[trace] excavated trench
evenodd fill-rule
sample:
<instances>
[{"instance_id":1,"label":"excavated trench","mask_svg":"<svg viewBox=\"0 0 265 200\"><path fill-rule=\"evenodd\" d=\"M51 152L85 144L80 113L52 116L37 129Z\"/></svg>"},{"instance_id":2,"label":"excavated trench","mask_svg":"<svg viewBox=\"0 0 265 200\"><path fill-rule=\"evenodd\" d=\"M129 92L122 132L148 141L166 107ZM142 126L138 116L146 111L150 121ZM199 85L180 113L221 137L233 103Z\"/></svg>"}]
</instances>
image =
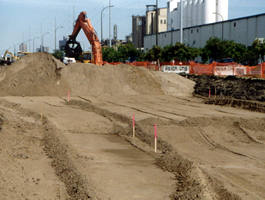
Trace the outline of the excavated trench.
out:
<instances>
[{"instance_id":1,"label":"excavated trench","mask_svg":"<svg viewBox=\"0 0 265 200\"><path fill-rule=\"evenodd\" d=\"M0 132L2 130L3 120L3 118L0 114Z\"/></svg>"},{"instance_id":2,"label":"excavated trench","mask_svg":"<svg viewBox=\"0 0 265 200\"><path fill-rule=\"evenodd\" d=\"M196 75L182 75L196 82L194 89L194 95L198 95L202 97L209 97L210 93L211 98L205 100L205 104L213 104L222 106L226 105L258 112L265 112L265 79L249 78L229 76L225 77L210 76L204 75L200 76Z\"/></svg>"},{"instance_id":3,"label":"excavated trench","mask_svg":"<svg viewBox=\"0 0 265 200\"><path fill-rule=\"evenodd\" d=\"M23 108L18 104L5 101L1 100L1 104L5 106L13 109L21 115L34 118L36 121L41 123L37 125L42 133L43 136L41 140L42 147L47 156L52 160L51 164L52 168L54 168L56 175L62 183L64 183L68 196L68 200L78 200L95 199L90 196L87 182L83 179L81 175L73 163L72 159L74 154L71 149L67 142L63 140L62 136L49 120L41 114L39 114ZM0 132L3 122L0 115Z\"/></svg>"},{"instance_id":4,"label":"excavated trench","mask_svg":"<svg viewBox=\"0 0 265 200\"><path fill-rule=\"evenodd\" d=\"M77 200L81 199L83 200L92 199L88 191L86 182L76 168L73 163L69 155L69 146L68 146L60 141L59 136L56 129L50 123L46 117L41 117L43 126L44 136L43 143L44 147L44 151L45 151L48 157L52 159L52 166L55 170L56 174L63 183L65 184L67 192L70 197L70 200Z\"/></svg>"},{"instance_id":5,"label":"excavated trench","mask_svg":"<svg viewBox=\"0 0 265 200\"><path fill-rule=\"evenodd\" d=\"M230 192L223 186L221 182L209 176L204 172L196 166L196 164L191 161L186 159L176 152L170 144L160 138L158 140L158 148L161 153L160 155L152 154L156 159L156 165L162 169L172 173L175 175L176 186L175 191L170 197L175 200L179 199L181 200L200 199L204 199L204 192L207 188L213 192L215 196L219 199L239 200L240 197ZM82 100L71 100L70 102L66 102L66 105L72 106L74 108L96 113L108 119L113 122L115 128L114 133L130 141L127 137L131 135L130 131L132 128L131 119L123 115L116 113L110 111L96 106L92 104L89 100L82 98ZM153 146L153 138L148 134L144 131L139 122L136 126L137 135L137 139L150 146ZM200 178L198 174L204 174L201 176L205 177L207 184L201 184ZM128 125L124 127L114 123L115 121ZM142 146L136 146L136 147L143 150ZM179 123L172 120L170 123Z\"/></svg>"}]
</instances>

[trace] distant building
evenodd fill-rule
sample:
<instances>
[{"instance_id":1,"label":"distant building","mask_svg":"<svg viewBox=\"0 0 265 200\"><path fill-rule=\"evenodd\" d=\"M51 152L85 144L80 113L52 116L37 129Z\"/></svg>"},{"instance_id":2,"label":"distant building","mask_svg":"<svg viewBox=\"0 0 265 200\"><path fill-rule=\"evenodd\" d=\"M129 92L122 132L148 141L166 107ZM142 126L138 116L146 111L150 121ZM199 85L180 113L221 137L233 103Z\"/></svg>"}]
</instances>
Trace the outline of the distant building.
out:
<instances>
[{"instance_id":1,"label":"distant building","mask_svg":"<svg viewBox=\"0 0 265 200\"><path fill-rule=\"evenodd\" d=\"M144 46L144 36L146 33L146 16L132 16L132 42L136 48L143 48Z\"/></svg>"},{"instance_id":2,"label":"distant building","mask_svg":"<svg viewBox=\"0 0 265 200\"><path fill-rule=\"evenodd\" d=\"M146 34L148 35L155 34L156 32L156 8L153 6L147 5L146 18ZM167 8L159 8L158 11L158 33L167 31Z\"/></svg>"},{"instance_id":3,"label":"distant building","mask_svg":"<svg viewBox=\"0 0 265 200\"><path fill-rule=\"evenodd\" d=\"M113 35L114 37L112 38L116 41L118 38L118 27L115 23L113 30Z\"/></svg>"},{"instance_id":4,"label":"distant building","mask_svg":"<svg viewBox=\"0 0 265 200\"><path fill-rule=\"evenodd\" d=\"M68 39L68 38L64 36L62 40L59 40L59 48L62 52L65 48L66 43Z\"/></svg>"},{"instance_id":5,"label":"distant building","mask_svg":"<svg viewBox=\"0 0 265 200\"><path fill-rule=\"evenodd\" d=\"M244 45L249 46L258 38L261 41L263 41L265 37L265 13L256 15L238 18L228 20L219 22L189 27L183 28L183 43L191 47L201 48L205 46L207 41L212 37L216 37L223 40L231 40ZM168 45L173 45L177 42L180 42L180 30L178 29L176 30L163 32L158 34L158 43L160 47L164 47ZM144 47L145 51L151 49L156 43L156 35L155 34L151 35L146 35L144 38Z\"/></svg>"},{"instance_id":6,"label":"distant building","mask_svg":"<svg viewBox=\"0 0 265 200\"><path fill-rule=\"evenodd\" d=\"M49 48L41 45L40 48L35 49L38 51L36 52L49 52Z\"/></svg>"},{"instance_id":7,"label":"distant building","mask_svg":"<svg viewBox=\"0 0 265 200\"><path fill-rule=\"evenodd\" d=\"M22 42L19 46L19 51L22 52L27 52L27 44L23 43Z\"/></svg>"},{"instance_id":8,"label":"distant building","mask_svg":"<svg viewBox=\"0 0 265 200\"><path fill-rule=\"evenodd\" d=\"M182 12L183 19L182 23L184 28L194 26L212 23L228 20L228 0L184 0L183 3L183 10L182 8L183 14ZM167 31L179 29L180 27L181 19L180 21L181 15L181 5L180 0L168 0L167 5Z\"/></svg>"},{"instance_id":9,"label":"distant building","mask_svg":"<svg viewBox=\"0 0 265 200\"><path fill-rule=\"evenodd\" d=\"M127 43L132 42L132 34L128 35L125 37L125 42Z\"/></svg>"}]
</instances>

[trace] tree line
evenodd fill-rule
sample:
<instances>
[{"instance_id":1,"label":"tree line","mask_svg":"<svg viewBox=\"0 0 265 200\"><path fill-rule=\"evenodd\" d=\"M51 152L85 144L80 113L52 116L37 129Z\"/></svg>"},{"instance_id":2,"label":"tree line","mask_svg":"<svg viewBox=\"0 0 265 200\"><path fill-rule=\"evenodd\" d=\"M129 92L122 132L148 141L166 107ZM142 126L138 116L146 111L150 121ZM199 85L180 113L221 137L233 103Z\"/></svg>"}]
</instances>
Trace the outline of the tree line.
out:
<instances>
[{"instance_id":1,"label":"tree line","mask_svg":"<svg viewBox=\"0 0 265 200\"><path fill-rule=\"evenodd\" d=\"M124 44L117 47L103 47L102 51L103 53L103 60L109 62L121 62L144 61L152 61L169 62L173 60L182 62L189 61L199 60L203 63L211 63L212 61L216 61L221 62L225 60L233 61L241 64L248 65L256 65L260 62L264 62L265 48L265 44L259 40L255 40L251 46L246 46L242 44L231 41L225 40L221 40L218 38L210 38L207 42L204 48L196 48L185 45L180 43L176 43L175 45L168 45L163 48L156 46L146 52L144 52L135 48L132 43Z\"/></svg>"}]
</instances>

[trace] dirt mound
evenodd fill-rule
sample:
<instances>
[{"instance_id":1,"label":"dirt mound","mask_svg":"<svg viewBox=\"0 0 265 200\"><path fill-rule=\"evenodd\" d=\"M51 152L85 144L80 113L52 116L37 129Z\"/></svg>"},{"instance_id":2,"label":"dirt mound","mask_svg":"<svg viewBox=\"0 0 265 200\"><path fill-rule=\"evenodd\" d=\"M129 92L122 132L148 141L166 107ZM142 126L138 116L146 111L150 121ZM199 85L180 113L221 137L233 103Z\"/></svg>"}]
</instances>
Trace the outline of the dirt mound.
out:
<instances>
[{"instance_id":1,"label":"dirt mound","mask_svg":"<svg viewBox=\"0 0 265 200\"><path fill-rule=\"evenodd\" d=\"M81 96L91 95L96 97L101 96L110 96L137 95L141 94L148 95L158 95L191 96L194 86L193 82L177 75L160 73L158 72L150 71L144 68L131 66L123 64L117 66L107 65L100 67L90 64L85 64L77 63L66 66L64 65L49 54L41 53L38 53L26 56L16 63L1 71L0 76L0 96L66 96L67 92L70 91L72 96Z\"/></svg>"},{"instance_id":2,"label":"dirt mound","mask_svg":"<svg viewBox=\"0 0 265 200\"><path fill-rule=\"evenodd\" d=\"M96 66L92 64L74 64L64 68L62 71L62 78L69 83L71 90L73 95L92 95L96 96L109 95L127 95L148 94L159 95L163 94L160 84L156 80L152 73L147 70L143 68L139 68L133 67L126 65L121 65L115 66L111 65L107 65L100 67Z\"/></svg>"},{"instance_id":3,"label":"dirt mound","mask_svg":"<svg viewBox=\"0 0 265 200\"><path fill-rule=\"evenodd\" d=\"M54 58L51 55L42 53L38 53L26 56L16 63L6 69L2 75L4 78L0 82L0 96L31 96L58 95L62 95L66 93L66 89L67 84L60 85L59 83L60 76L57 71L58 65Z\"/></svg>"}]
</instances>

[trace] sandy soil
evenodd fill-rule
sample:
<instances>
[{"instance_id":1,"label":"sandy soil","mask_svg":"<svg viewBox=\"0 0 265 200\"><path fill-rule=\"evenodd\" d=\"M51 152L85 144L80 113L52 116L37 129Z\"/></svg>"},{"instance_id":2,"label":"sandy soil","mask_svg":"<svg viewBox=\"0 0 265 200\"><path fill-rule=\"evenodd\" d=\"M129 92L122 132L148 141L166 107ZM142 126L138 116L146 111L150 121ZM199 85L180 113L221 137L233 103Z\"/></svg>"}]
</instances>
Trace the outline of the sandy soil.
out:
<instances>
[{"instance_id":1,"label":"sandy soil","mask_svg":"<svg viewBox=\"0 0 265 200\"><path fill-rule=\"evenodd\" d=\"M157 73L140 68L135 68L124 65L99 68L91 65L77 64L65 67L46 54L37 54L22 60L11 68L2 70L0 74L0 130L0 199L122 199L140 199L144 200L155 199L204 199L258 199L265 199L265 114L238 109L204 104L202 100L192 96L194 83L182 77L170 74ZM154 124L158 125L158 153L154 154ZM132 124L131 119L134 114L136 118L136 138L132 139ZM72 95L71 101L67 102L66 93L70 90Z\"/></svg>"}]
</instances>

